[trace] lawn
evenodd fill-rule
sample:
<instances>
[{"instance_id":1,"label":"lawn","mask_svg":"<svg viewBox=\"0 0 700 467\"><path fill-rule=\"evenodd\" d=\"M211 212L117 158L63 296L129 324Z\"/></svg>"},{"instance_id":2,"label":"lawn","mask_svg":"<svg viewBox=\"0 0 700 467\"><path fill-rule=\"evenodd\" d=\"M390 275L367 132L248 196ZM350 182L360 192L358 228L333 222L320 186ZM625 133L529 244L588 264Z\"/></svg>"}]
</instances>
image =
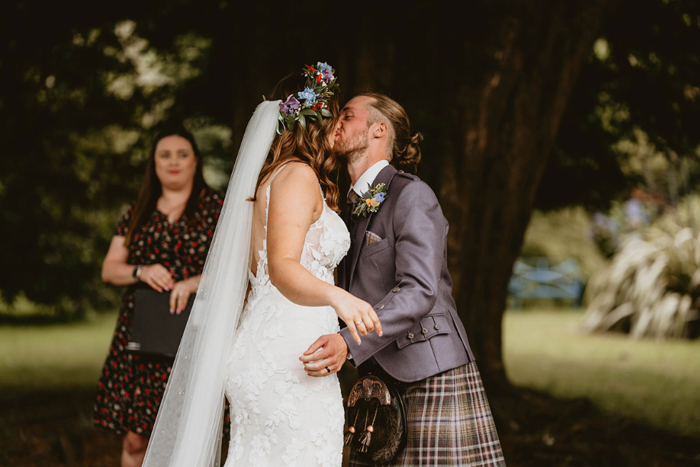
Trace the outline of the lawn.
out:
<instances>
[{"instance_id":1,"label":"lawn","mask_svg":"<svg viewBox=\"0 0 700 467\"><path fill-rule=\"evenodd\" d=\"M561 398L585 397L605 411L626 416L683 434L700 436L700 342L661 342L632 340L620 334L586 335L576 332L584 314L567 309L553 310L528 310L507 312L504 322L504 354L508 376L515 384L546 392Z\"/></svg>"},{"instance_id":2,"label":"lawn","mask_svg":"<svg viewBox=\"0 0 700 467\"><path fill-rule=\"evenodd\" d=\"M583 315L568 309L554 310L526 310L506 312L504 323L504 355L508 375L515 384L547 392L562 398L587 397L605 411L627 416L687 435L700 436L700 342L668 342L634 341L620 335L584 335L577 333L576 328ZM68 325L34 326L0 326L0 397L8 397L21 392L58 390L75 388L88 389L95 386L108 348L117 315L107 314L86 322Z\"/></svg>"},{"instance_id":3,"label":"lawn","mask_svg":"<svg viewBox=\"0 0 700 467\"><path fill-rule=\"evenodd\" d=\"M0 397L7 397L19 392L44 391L78 388L86 388L96 386L100 371L108 350L116 321L116 314L101 314L88 321L66 325L16 326L0 326Z\"/></svg>"}]
</instances>

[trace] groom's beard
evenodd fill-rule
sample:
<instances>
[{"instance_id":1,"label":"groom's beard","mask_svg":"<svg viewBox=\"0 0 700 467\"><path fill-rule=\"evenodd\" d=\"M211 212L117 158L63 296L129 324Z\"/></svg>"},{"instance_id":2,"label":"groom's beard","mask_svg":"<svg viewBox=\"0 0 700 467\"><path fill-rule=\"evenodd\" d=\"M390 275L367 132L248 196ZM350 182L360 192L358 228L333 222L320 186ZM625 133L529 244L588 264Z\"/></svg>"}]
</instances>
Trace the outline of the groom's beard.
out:
<instances>
[{"instance_id":1,"label":"groom's beard","mask_svg":"<svg viewBox=\"0 0 700 467\"><path fill-rule=\"evenodd\" d=\"M347 142L343 141L340 143L335 145L334 150L336 157L342 162L346 164L350 164L354 163L361 158L368 148L368 138L367 134L362 134L352 140Z\"/></svg>"}]
</instances>

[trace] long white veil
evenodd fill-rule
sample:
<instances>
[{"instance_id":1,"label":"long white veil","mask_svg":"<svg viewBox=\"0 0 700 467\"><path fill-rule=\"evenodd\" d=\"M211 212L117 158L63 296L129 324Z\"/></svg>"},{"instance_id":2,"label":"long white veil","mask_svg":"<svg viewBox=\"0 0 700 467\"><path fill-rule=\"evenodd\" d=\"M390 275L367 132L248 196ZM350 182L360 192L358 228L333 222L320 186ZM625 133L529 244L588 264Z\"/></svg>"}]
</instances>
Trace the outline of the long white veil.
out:
<instances>
[{"instance_id":1,"label":"long white veil","mask_svg":"<svg viewBox=\"0 0 700 467\"><path fill-rule=\"evenodd\" d=\"M255 194L256 182L276 133L280 101L266 101L259 104L248 125L233 170L221 213L207 258L194 305L173 366L148 447L144 463L144 467L211 467L220 465L220 457L223 421L225 371L247 288L250 257L253 203L246 200Z\"/></svg>"}]
</instances>

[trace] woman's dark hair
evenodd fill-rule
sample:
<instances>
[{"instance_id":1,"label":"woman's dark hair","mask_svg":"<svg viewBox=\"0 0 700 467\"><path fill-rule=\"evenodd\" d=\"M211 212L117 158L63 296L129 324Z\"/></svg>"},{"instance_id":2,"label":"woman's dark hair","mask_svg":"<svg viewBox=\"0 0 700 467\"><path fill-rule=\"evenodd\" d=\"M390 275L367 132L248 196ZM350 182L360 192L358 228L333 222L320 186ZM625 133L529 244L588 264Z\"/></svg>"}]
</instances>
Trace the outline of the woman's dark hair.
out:
<instances>
[{"instance_id":1,"label":"woman's dark hair","mask_svg":"<svg viewBox=\"0 0 700 467\"><path fill-rule=\"evenodd\" d=\"M139 231L146 222L156 208L158 199L162 194L162 185L156 174L155 165L155 153L158 142L167 136L179 136L185 139L191 144L197 163L195 171L192 189L183 214L189 217L193 216L199 203L199 199L208 187L203 177L201 157L193 135L182 126L179 125L163 129L154 139L139 195L133 209L128 231L126 235L125 247L131 243L134 233Z\"/></svg>"},{"instance_id":2,"label":"woman's dark hair","mask_svg":"<svg viewBox=\"0 0 700 467\"><path fill-rule=\"evenodd\" d=\"M261 171L257 182L256 189L280 166L293 159L298 159L310 166L316 173L330 209L338 210L339 191L337 186L332 180L331 175L337 166L337 160L329 143L329 135L334 131L339 113L338 93L336 92L328 101L328 109L333 117L324 118L322 121L306 119L306 131L297 121L292 130L285 129L281 135L276 137ZM270 100L286 100L289 95L304 90L306 83L306 77L300 73L294 73L283 78L273 89L269 96Z\"/></svg>"}]
</instances>

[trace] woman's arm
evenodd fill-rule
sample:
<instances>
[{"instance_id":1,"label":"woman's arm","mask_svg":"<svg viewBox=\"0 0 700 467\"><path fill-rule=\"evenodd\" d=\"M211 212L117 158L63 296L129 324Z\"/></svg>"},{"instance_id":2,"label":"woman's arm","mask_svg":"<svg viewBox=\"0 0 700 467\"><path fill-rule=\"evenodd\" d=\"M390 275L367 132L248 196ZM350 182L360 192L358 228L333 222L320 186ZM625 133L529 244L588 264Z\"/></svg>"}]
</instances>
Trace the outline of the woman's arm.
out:
<instances>
[{"instance_id":1,"label":"woman's arm","mask_svg":"<svg viewBox=\"0 0 700 467\"><path fill-rule=\"evenodd\" d=\"M310 227L321 214L324 207L316 175L311 168L303 164L290 164L274 179L270 191L270 202L267 231L268 263L271 282L285 297L294 303L304 306L331 306L345 323L356 341L361 342L358 332L363 335L376 330L381 336L381 325L373 308L366 302L357 298L340 288L320 280L302 266L300 262L306 235Z\"/></svg>"},{"instance_id":2,"label":"woman's arm","mask_svg":"<svg viewBox=\"0 0 700 467\"><path fill-rule=\"evenodd\" d=\"M173 281L168 269L159 264L143 266L141 270L140 279L133 278L133 275L136 265L131 265L127 263L128 255L128 250L125 244L125 237L117 235L112 238L109 249L102 266L102 280L106 283L118 286L126 286L141 281L146 283L159 292L172 289Z\"/></svg>"}]
</instances>

